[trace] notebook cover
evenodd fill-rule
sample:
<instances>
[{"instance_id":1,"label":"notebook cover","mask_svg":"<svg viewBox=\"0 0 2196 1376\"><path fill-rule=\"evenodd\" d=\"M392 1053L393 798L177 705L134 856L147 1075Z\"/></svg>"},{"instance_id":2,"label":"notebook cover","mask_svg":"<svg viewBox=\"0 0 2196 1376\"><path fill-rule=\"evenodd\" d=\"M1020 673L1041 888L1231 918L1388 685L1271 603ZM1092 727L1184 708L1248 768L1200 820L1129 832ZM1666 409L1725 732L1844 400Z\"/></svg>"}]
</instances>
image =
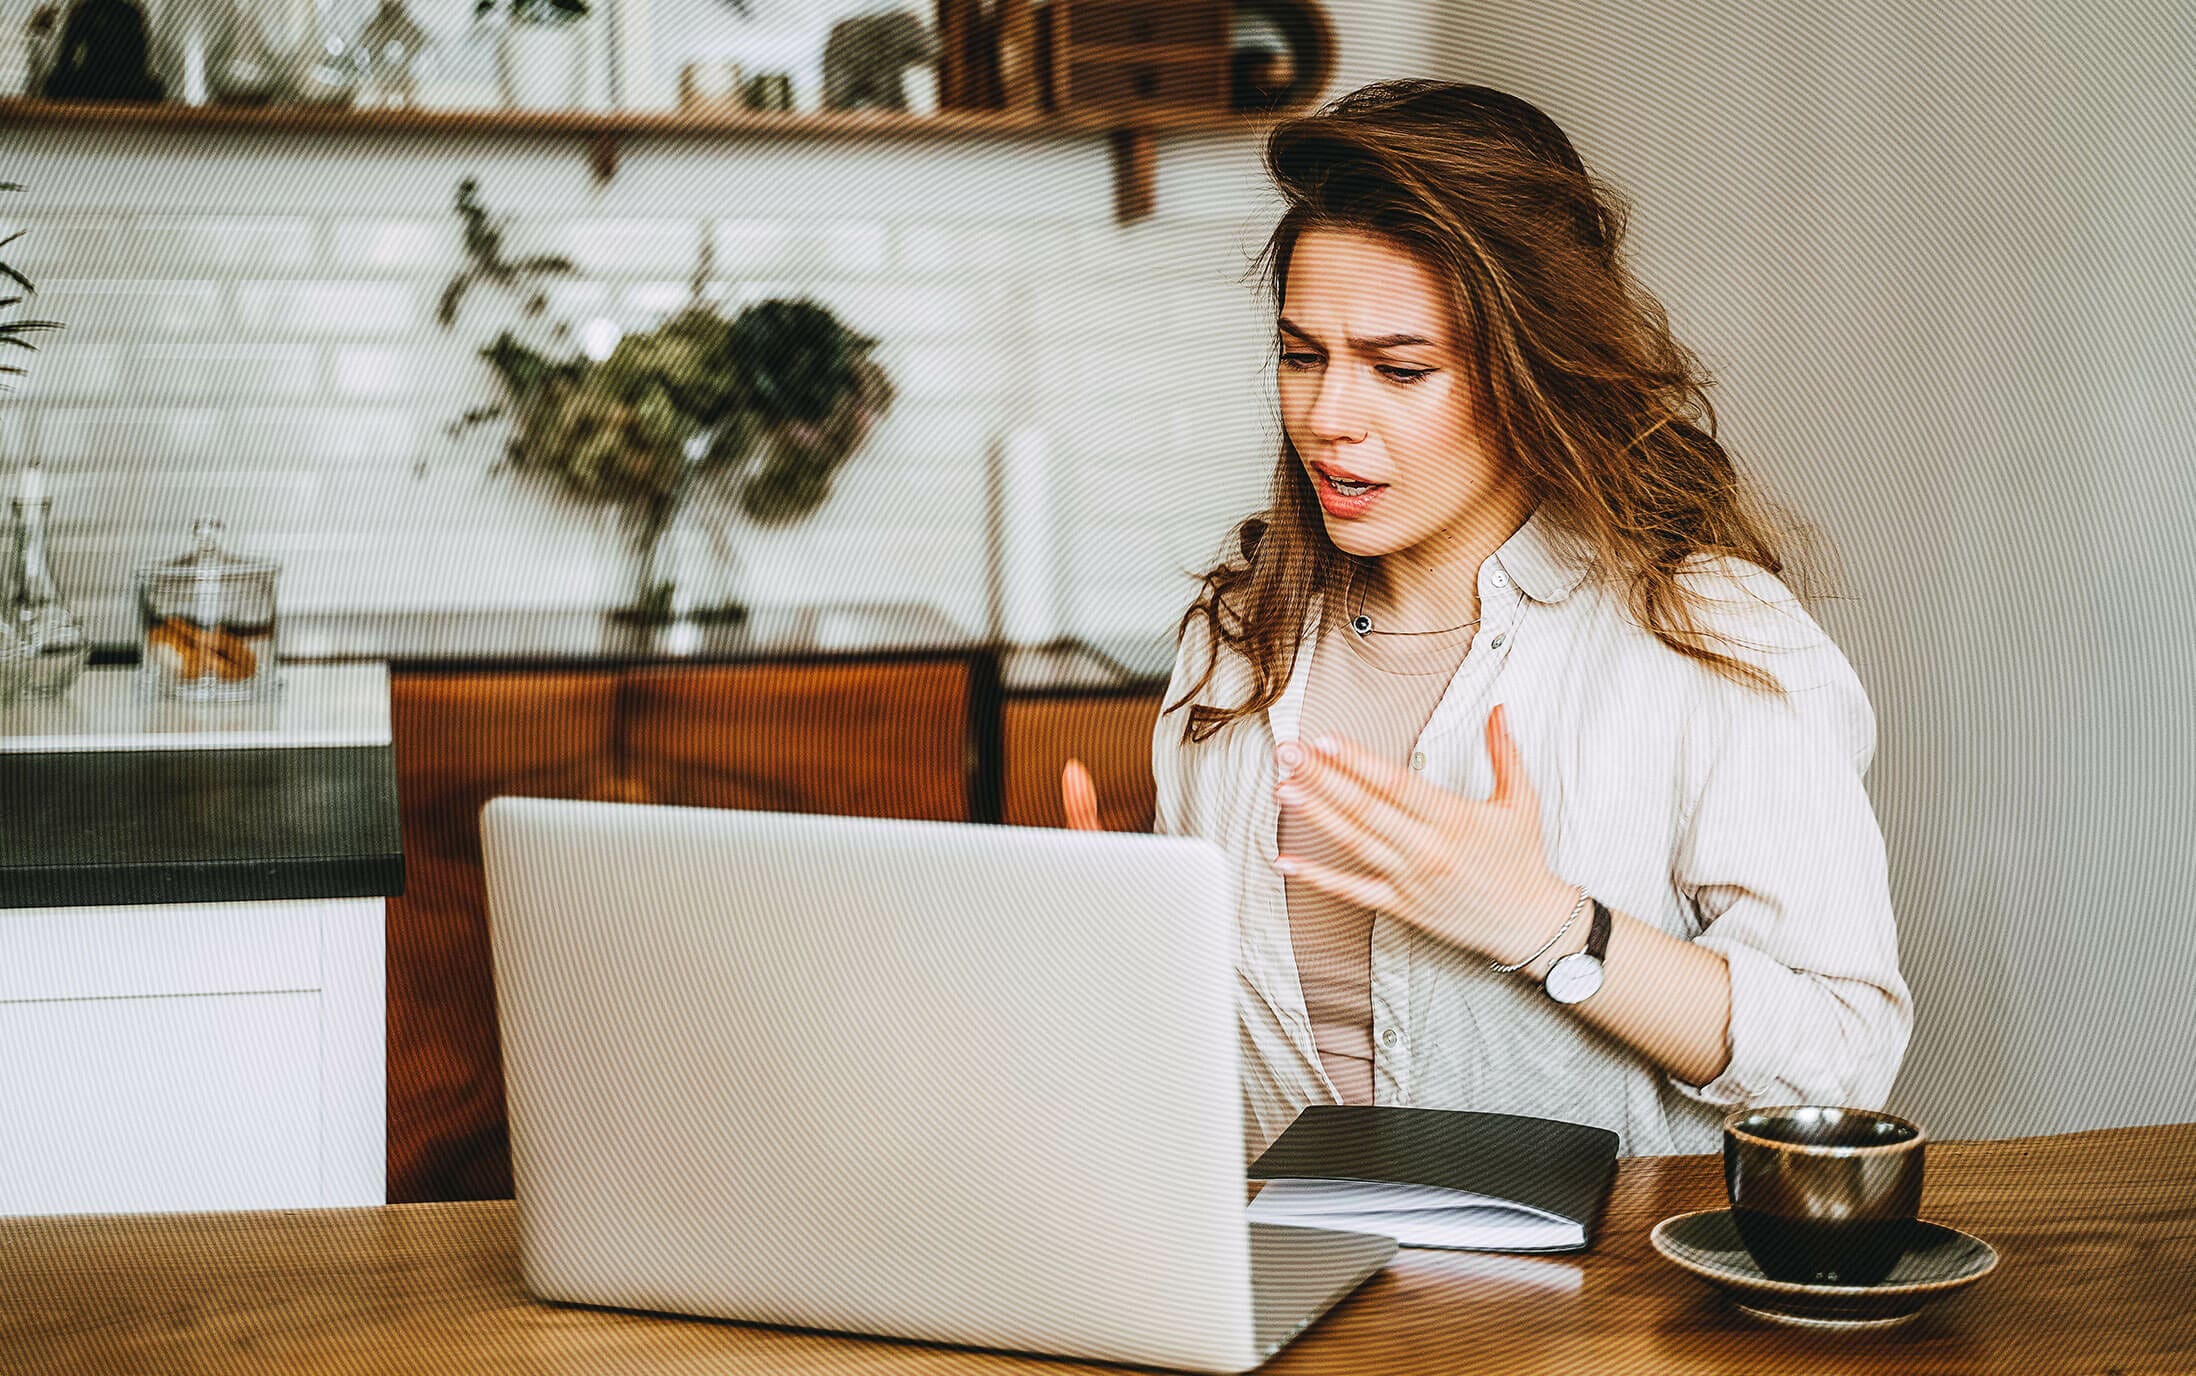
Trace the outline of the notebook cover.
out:
<instances>
[{"instance_id":1,"label":"notebook cover","mask_svg":"<svg viewBox=\"0 0 2196 1376\"><path fill-rule=\"evenodd\" d=\"M1248 1168L1250 1179L1306 1178L1408 1184L1456 1189L1531 1206L1580 1224L1590 1244L1613 1184L1618 1136L1607 1129L1530 1116L1383 1105L1309 1104Z\"/></svg>"}]
</instances>

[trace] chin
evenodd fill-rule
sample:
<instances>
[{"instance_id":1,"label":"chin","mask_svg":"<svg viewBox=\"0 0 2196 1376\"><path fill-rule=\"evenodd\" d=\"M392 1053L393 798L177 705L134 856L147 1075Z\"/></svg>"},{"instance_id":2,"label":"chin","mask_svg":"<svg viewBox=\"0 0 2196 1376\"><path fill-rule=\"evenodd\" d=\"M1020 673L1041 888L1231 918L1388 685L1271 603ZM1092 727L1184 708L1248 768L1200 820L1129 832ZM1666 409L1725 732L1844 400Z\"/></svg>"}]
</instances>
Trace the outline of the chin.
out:
<instances>
[{"instance_id":1,"label":"chin","mask_svg":"<svg viewBox=\"0 0 2196 1376\"><path fill-rule=\"evenodd\" d=\"M1328 536L1334 545L1345 553L1360 558L1373 558L1383 556L1403 547L1404 543L1390 533L1360 521L1340 521L1323 517Z\"/></svg>"}]
</instances>

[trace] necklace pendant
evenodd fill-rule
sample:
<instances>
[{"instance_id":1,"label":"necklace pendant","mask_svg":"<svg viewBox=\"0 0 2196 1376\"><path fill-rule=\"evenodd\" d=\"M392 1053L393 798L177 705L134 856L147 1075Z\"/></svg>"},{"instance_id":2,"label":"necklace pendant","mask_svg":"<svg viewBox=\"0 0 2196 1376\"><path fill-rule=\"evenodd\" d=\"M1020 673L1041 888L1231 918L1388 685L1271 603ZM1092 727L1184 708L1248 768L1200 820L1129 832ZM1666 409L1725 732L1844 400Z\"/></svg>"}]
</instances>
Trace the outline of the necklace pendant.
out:
<instances>
[{"instance_id":1,"label":"necklace pendant","mask_svg":"<svg viewBox=\"0 0 2196 1376\"><path fill-rule=\"evenodd\" d=\"M1370 633L1372 629L1372 623L1369 617L1361 614L1354 618L1351 624L1352 630L1361 637Z\"/></svg>"}]
</instances>

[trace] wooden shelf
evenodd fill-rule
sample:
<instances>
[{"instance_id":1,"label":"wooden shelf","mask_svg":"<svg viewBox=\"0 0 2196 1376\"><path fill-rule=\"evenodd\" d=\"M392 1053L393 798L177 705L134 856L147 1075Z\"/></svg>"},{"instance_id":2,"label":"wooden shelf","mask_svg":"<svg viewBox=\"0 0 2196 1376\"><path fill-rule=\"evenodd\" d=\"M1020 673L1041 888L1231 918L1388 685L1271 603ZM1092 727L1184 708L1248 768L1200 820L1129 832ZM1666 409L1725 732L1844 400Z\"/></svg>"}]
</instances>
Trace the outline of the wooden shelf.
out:
<instances>
[{"instance_id":1,"label":"wooden shelf","mask_svg":"<svg viewBox=\"0 0 2196 1376\"><path fill-rule=\"evenodd\" d=\"M58 124L294 131L508 134L651 134L674 135L761 134L807 137L945 136L1101 133L1130 127L1153 130L1253 130L1271 121L1274 115L1210 111L1131 110L1074 112L948 111L926 117L886 111L853 111L816 114L696 110L663 111L587 110L531 111L514 109L368 110L286 104L189 106L173 102L108 102L0 97L0 125Z\"/></svg>"},{"instance_id":2,"label":"wooden shelf","mask_svg":"<svg viewBox=\"0 0 2196 1376\"><path fill-rule=\"evenodd\" d=\"M1141 218L1152 210L1156 136L1173 132L1260 132L1278 117L1273 113L1150 109L1055 112L948 111L926 117L877 110L812 114L690 109L660 112L612 110L527 111L510 109L360 110L286 104L189 106L174 102L107 102L0 97L0 128L66 126L138 129L195 129L279 133L553 136L585 140L598 179L614 176L620 140L636 137L955 138L984 137L1105 136L1111 138L1116 167L1116 213L1122 223Z\"/></svg>"}]
</instances>

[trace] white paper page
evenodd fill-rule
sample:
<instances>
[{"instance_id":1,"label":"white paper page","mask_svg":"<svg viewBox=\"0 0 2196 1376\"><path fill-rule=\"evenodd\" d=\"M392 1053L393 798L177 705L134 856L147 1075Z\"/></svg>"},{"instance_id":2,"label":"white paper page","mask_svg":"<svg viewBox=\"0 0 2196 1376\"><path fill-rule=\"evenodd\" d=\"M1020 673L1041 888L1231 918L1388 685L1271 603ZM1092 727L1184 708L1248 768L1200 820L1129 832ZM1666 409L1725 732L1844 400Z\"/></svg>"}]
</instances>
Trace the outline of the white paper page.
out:
<instances>
[{"instance_id":1,"label":"white paper page","mask_svg":"<svg viewBox=\"0 0 2196 1376\"><path fill-rule=\"evenodd\" d=\"M1372 1232L1394 1236L1400 1245L1532 1251L1584 1245L1581 1226L1510 1202L1450 1190L1375 1185L1359 1182L1282 1180L1269 1182L1247 1208L1247 1217L1254 1221Z\"/></svg>"},{"instance_id":2,"label":"white paper page","mask_svg":"<svg viewBox=\"0 0 2196 1376\"><path fill-rule=\"evenodd\" d=\"M1463 1209L1419 1212L1388 1212L1364 1217L1366 1224L1397 1238L1401 1244L1421 1246L1540 1249L1582 1244L1582 1232L1575 1224L1557 1223L1507 1210Z\"/></svg>"},{"instance_id":3,"label":"white paper page","mask_svg":"<svg viewBox=\"0 0 2196 1376\"><path fill-rule=\"evenodd\" d=\"M1253 1212L1253 1220L1341 1230L1382 1233L1395 1238L1403 1246L1535 1251L1583 1245L1583 1233L1575 1224L1556 1224L1507 1210L1460 1209L1456 1210L1414 1212L1286 1214L1262 1217Z\"/></svg>"},{"instance_id":4,"label":"white paper page","mask_svg":"<svg viewBox=\"0 0 2196 1376\"><path fill-rule=\"evenodd\" d=\"M1441 1187L1338 1180L1291 1179L1268 1181L1255 1199L1269 1208L1300 1212L1381 1213L1391 1211L1418 1211L1460 1208L1498 1211L1541 1222L1565 1224L1569 1221L1515 1201Z\"/></svg>"}]
</instances>

